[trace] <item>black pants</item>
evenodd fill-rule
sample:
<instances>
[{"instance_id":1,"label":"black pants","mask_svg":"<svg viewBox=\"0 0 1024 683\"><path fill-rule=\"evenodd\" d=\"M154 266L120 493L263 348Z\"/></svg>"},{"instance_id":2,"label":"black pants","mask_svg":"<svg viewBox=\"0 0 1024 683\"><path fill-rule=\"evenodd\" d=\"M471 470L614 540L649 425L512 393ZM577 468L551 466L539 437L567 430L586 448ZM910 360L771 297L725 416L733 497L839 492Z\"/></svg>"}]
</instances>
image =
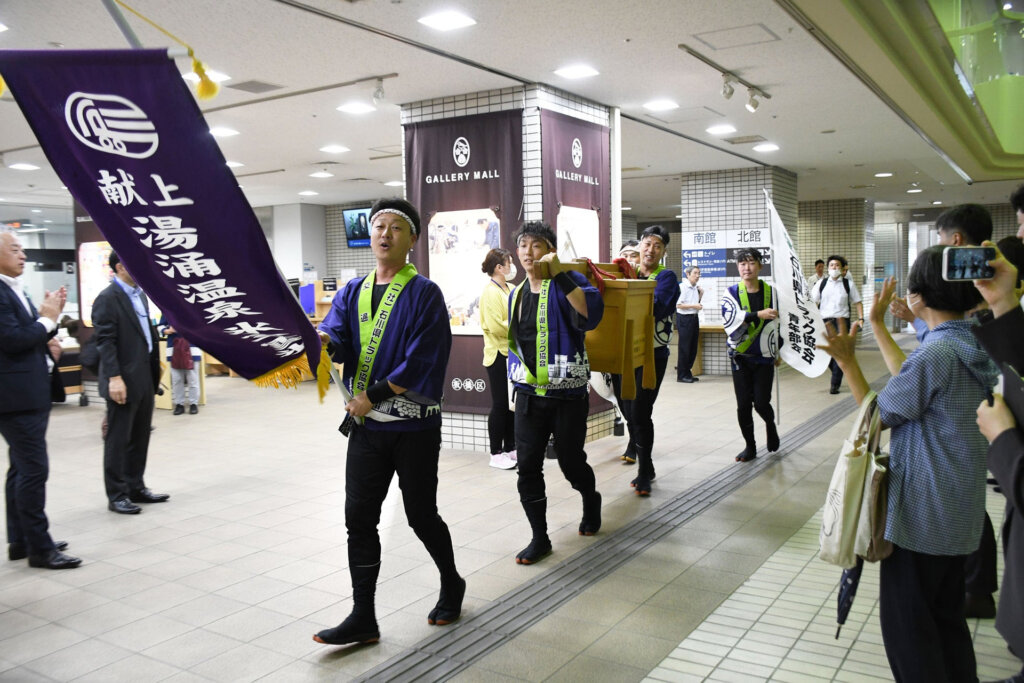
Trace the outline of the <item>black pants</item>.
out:
<instances>
[{"instance_id":1,"label":"black pants","mask_svg":"<svg viewBox=\"0 0 1024 683\"><path fill-rule=\"evenodd\" d=\"M896 681L940 683L977 682L976 663L971 636L964 614L964 556L938 556L919 553L895 546L893 554L880 563L880 624L887 657Z\"/></svg>"},{"instance_id":2,"label":"black pants","mask_svg":"<svg viewBox=\"0 0 1024 683\"><path fill-rule=\"evenodd\" d=\"M371 566L380 562L381 548L378 528L382 505L393 477L396 473L408 523L427 550L444 577L456 572L451 537L447 526L438 513L436 502L437 486L437 472L441 439L440 427L410 432L376 431L356 426L349 435L346 468L345 522L348 533L348 554L350 566Z\"/></svg>"},{"instance_id":3,"label":"black pants","mask_svg":"<svg viewBox=\"0 0 1024 683\"><path fill-rule=\"evenodd\" d=\"M48 457L45 440L50 410L46 408L42 410L0 414L0 430L9 447L9 466L5 486L7 534L8 543L18 543L24 545L29 555L44 555L55 548L54 544L48 532L48 522L45 512L45 487L48 476Z\"/></svg>"},{"instance_id":4,"label":"black pants","mask_svg":"<svg viewBox=\"0 0 1024 683\"><path fill-rule=\"evenodd\" d=\"M613 385L618 402L627 422L631 439L637 454L644 457L647 466L650 466L650 454L653 449L654 437L654 426L652 417L654 404L658 397L667 367L668 355L655 357L656 384L654 389L642 388L643 366L636 368L634 372L636 387L636 397L631 400L618 399L621 393L621 375L613 375ZM647 477L651 476L651 472L640 472Z\"/></svg>"},{"instance_id":5,"label":"black pants","mask_svg":"<svg viewBox=\"0 0 1024 683\"><path fill-rule=\"evenodd\" d=\"M842 384L843 373L837 362L833 358L828 365L831 372L831 383L830 387L837 390ZM850 327L850 318L825 318L823 322L834 332L839 332L839 320L845 321L845 329L848 331Z\"/></svg>"},{"instance_id":6,"label":"black pants","mask_svg":"<svg viewBox=\"0 0 1024 683\"><path fill-rule=\"evenodd\" d=\"M984 516L983 530L979 548L965 557L965 591L976 596L992 595L998 589L997 574L997 546L993 526L987 511Z\"/></svg>"},{"instance_id":7,"label":"black pants","mask_svg":"<svg viewBox=\"0 0 1024 683\"><path fill-rule=\"evenodd\" d=\"M737 414L738 422L746 437L748 428L753 433L753 409L767 423L774 423L774 412L770 402L774 376L774 363L757 363L740 356L732 356L732 374L737 405Z\"/></svg>"},{"instance_id":8,"label":"black pants","mask_svg":"<svg viewBox=\"0 0 1024 683\"><path fill-rule=\"evenodd\" d=\"M546 490L543 475L543 465L549 436L554 435L554 447L560 469L573 488L585 495L595 492L596 482L594 472L587 462L584 448L589 410L589 398L585 395L578 398L566 399L548 398L517 392L516 401L515 430L518 464L518 490L521 502L530 502L544 499Z\"/></svg>"},{"instance_id":9,"label":"black pants","mask_svg":"<svg viewBox=\"0 0 1024 683\"><path fill-rule=\"evenodd\" d=\"M119 404L107 399L107 418L108 428L104 446L104 478L107 497L111 501L128 497L131 492L145 488L144 479L155 399L152 391L145 391L141 399Z\"/></svg>"},{"instance_id":10,"label":"black pants","mask_svg":"<svg viewBox=\"0 0 1024 683\"><path fill-rule=\"evenodd\" d=\"M488 428L490 447L491 455L515 450L514 417L514 412L509 409L507 370L507 357L498 353L493 363L485 367L487 372L491 395L492 404L488 417Z\"/></svg>"},{"instance_id":11,"label":"black pants","mask_svg":"<svg viewBox=\"0 0 1024 683\"><path fill-rule=\"evenodd\" d=\"M698 346L699 326L699 316L695 314L682 314L676 313L676 324L678 335L677 380L681 380L692 376L692 367L695 361Z\"/></svg>"}]
</instances>

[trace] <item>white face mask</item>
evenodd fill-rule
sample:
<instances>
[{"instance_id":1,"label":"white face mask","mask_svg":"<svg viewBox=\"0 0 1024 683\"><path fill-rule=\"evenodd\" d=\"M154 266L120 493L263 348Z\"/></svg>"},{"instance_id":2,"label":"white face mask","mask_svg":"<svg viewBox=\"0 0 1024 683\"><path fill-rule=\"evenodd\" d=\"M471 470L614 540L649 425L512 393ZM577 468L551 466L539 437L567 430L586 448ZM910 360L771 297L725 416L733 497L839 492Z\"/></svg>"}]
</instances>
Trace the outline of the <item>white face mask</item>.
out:
<instances>
[{"instance_id":1,"label":"white face mask","mask_svg":"<svg viewBox=\"0 0 1024 683\"><path fill-rule=\"evenodd\" d=\"M514 280L517 276L518 272L516 267L514 263L510 263L508 267L508 273L506 276L506 280Z\"/></svg>"},{"instance_id":2,"label":"white face mask","mask_svg":"<svg viewBox=\"0 0 1024 683\"><path fill-rule=\"evenodd\" d=\"M833 279L837 279L839 278L841 273L840 269L829 269L829 276Z\"/></svg>"}]
</instances>

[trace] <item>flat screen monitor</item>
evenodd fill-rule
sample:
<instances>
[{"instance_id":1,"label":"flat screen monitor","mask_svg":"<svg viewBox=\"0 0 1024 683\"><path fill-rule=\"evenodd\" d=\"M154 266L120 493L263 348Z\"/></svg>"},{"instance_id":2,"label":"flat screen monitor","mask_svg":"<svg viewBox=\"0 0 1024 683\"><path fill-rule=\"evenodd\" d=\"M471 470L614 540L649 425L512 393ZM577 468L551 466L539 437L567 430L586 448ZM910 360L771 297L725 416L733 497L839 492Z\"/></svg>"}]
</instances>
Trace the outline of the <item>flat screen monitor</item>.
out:
<instances>
[{"instance_id":1,"label":"flat screen monitor","mask_svg":"<svg viewBox=\"0 0 1024 683\"><path fill-rule=\"evenodd\" d=\"M370 207L364 208L343 209L343 218L348 248L370 247L370 228L369 224L370 212Z\"/></svg>"}]
</instances>

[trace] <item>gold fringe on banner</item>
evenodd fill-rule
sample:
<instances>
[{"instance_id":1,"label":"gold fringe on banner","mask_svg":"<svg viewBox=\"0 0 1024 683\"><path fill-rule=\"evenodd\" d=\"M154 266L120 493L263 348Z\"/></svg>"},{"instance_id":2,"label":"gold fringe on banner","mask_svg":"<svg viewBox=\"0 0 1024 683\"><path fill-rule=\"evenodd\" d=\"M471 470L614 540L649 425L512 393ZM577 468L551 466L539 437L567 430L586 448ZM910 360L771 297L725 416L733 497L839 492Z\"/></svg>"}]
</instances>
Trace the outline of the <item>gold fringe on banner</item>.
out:
<instances>
[{"instance_id":1,"label":"gold fringe on banner","mask_svg":"<svg viewBox=\"0 0 1024 683\"><path fill-rule=\"evenodd\" d=\"M6 88L6 85L1 75L0 78L0 96L2 96Z\"/></svg>"},{"instance_id":2,"label":"gold fringe on banner","mask_svg":"<svg viewBox=\"0 0 1024 683\"><path fill-rule=\"evenodd\" d=\"M297 388L300 383L314 378L305 355L303 355L288 362L250 381L257 385L264 388ZM329 387L330 377L331 361L325 348L322 347L316 375L319 402L322 403Z\"/></svg>"},{"instance_id":3,"label":"gold fringe on banner","mask_svg":"<svg viewBox=\"0 0 1024 683\"><path fill-rule=\"evenodd\" d=\"M199 78L199 82L197 86L197 98L202 99L212 99L219 91L219 85L210 79L205 70L205 66L195 57L193 49L188 44L120 0L115 0L116 3L187 49L189 57L191 57L193 70Z\"/></svg>"}]
</instances>

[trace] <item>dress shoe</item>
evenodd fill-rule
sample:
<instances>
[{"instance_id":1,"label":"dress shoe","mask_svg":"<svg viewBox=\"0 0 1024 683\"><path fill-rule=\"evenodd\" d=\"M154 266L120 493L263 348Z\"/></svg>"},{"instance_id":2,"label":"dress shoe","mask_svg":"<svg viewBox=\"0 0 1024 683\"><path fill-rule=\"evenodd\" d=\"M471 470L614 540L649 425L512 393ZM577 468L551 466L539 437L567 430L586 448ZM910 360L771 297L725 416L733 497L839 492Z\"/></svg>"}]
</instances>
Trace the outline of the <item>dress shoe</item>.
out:
<instances>
[{"instance_id":1,"label":"dress shoe","mask_svg":"<svg viewBox=\"0 0 1024 683\"><path fill-rule=\"evenodd\" d=\"M192 404L189 408L189 414L192 415L198 414L198 407L196 404Z\"/></svg>"},{"instance_id":2,"label":"dress shoe","mask_svg":"<svg viewBox=\"0 0 1024 683\"><path fill-rule=\"evenodd\" d=\"M24 559L28 556L27 551L24 545L20 543L10 543L8 549L8 556L11 561ZM65 551L68 547L68 543L65 541L55 541L55 547L57 551Z\"/></svg>"},{"instance_id":3,"label":"dress shoe","mask_svg":"<svg viewBox=\"0 0 1024 683\"><path fill-rule=\"evenodd\" d=\"M831 387L829 391L830 394L835 395L839 394L840 392L838 387Z\"/></svg>"},{"instance_id":4,"label":"dress shoe","mask_svg":"<svg viewBox=\"0 0 1024 683\"><path fill-rule=\"evenodd\" d=\"M153 493L149 488L145 488L135 491L130 494L129 498L132 503L159 503L167 501L171 495L167 494L161 494Z\"/></svg>"},{"instance_id":5,"label":"dress shoe","mask_svg":"<svg viewBox=\"0 0 1024 683\"><path fill-rule=\"evenodd\" d=\"M173 411L173 415L178 416L176 415L181 415L185 413L184 405L180 404L176 404Z\"/></svg>"},{"instance_id":6,"label":"dress shoe","mask_svg":"<svg viewBox=\"0 0 1024 683\"><path fill-rule=\"evenodd\" d=\"M53 550L46 554L41 556L28 556L28 563L30 567L53 569L68 569L77 567L82 563L81 559L67 555L57 550Z\"/></svg>"},{"instance_id":7,"label":"dress shoe","mask_svg":"<svg viewBox=\"0 0 1024 683\"><path fill-rule=\"evenodd\" d=\"M126 498L122 498L109 502L108 510L121 514L139 514L141 510L140 506L135 505Z\"/></svg>"},{"instance_id":8,"label":"dress shoe","mask_svg":"<svg viewBox=\"0 0 1024 683\"><path fill-rule=\"evenodd\" d=\"M679 381L683 383L693 383L698 380L691 376L689 377L685 377L680 379Z\"/></svg>"}]
</instances>

